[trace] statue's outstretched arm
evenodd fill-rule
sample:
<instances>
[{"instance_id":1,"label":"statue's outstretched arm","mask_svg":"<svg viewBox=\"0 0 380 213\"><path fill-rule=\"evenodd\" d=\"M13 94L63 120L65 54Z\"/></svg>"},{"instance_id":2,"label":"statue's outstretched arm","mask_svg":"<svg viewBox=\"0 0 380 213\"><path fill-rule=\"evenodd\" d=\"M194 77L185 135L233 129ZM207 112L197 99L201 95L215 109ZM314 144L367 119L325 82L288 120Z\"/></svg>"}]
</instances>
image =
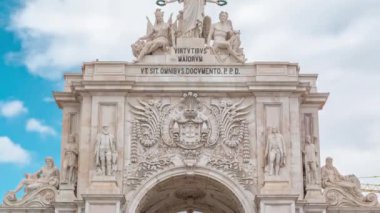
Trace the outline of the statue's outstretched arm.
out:
<instances>
[{"instance_id":1,"label":"statue's outstretched arm","mask_svg":"<svg viewBox=\"0 0 380 213\"><path fill-rule=\"evenodd\" d=\"M34 177L39 178L39 177L42 173L42 169L39 170L35 173L31 175Z\"/></svg>"},{"instance_id":2,"label":"statue's outstretched arm","mask_svg":"<svg viewBox=\"0 0 380 213\"><path fill-rule=\"evenodd\" d=\"M206 2L213 3L217 4L219 2L216 0L206 0Z\"/></svg>"},{"instance_id":3,"label":"statue's outstretched arm","mask_svg":"<svg viewBox=\"0 0 380 213\"><path fill-rule=\"evenodd\" d=\"M172 3L177 1L179 0L165 0L166 5L167 4Z\"/></svg>"}]
</instances>

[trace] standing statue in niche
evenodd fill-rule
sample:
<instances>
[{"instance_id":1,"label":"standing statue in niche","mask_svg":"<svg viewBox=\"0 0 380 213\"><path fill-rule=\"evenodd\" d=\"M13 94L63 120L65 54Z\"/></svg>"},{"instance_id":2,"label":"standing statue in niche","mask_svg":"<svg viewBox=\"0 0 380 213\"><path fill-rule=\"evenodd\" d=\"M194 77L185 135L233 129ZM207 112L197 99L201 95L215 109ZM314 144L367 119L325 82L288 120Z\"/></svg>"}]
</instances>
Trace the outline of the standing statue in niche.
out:
<instances>
[{"instance_id":1,"label":"standing statue in niche","mask_svg":"<svg viewBox=\"0 0 380 213\"><path fill-rule=\"evenodd\" d=\"M78 162L78 155L79 151L78 148L78 144L76 143L76 139L75 135L70 135L69 138L68 142L66 146L65 151L63 163L63 183L65 183L71 185L75 185L76 183L77 176Z\"/></svg>"},{"instance_id":2,"label":"standing statue in niche","mask_svg":"<svg viewBox=\"0 0 380 213\"><path fill-rule=\"evenodd\" d=\"M95 157L96 161L97 173L99 175L105 176L109 176L114 175L117 170L117 151L116 142L114 137L109 131L109 127L107 126L103 126L101 133L97 136L97 139L95 149Z\"/></svg>"},{"instance_id":3,"label":"standing statue in niche","mask_svg":"<svg viewBox=\"0 0 380 213\"><path fill-rule=\"evenodd\" d=\"M172 16L166 24L164 21L164 13L160 9L156 9L155 16L156 20L154 26L150 21L148 17L147 35L142 37L136 42L131 46L134 56L138 58L134 61L137 62L141 61L143 57L147 55L152 54L160 50L164 52L168 51L170 46L174 45L174 33L172 29Z\"/></svg>"},{"instance_id":4,"label":"standing statue in niche","mask_svg":"<svg viewBox=\"0 0 380 213\"><path fill-rule=\"evenodd\" d=\"M57 189L59 184L59 170L55 167L53 158L51 157L46 157L45 160L46 166L43 167L35 173L33 174L25 174L26 178L21 181L18 185L15 190L9 192L7 196L9 201L13 201L17 200L16 197L16 193L20 191L24 186L25 188L25 194L28 194L39 189L43 188L47 186L52 186Z\"/></svg>"},{"instance_id":5,"label":"standing statue in niche","mask_svg":"<svg viewBox=\"0 0 380 213\"><path fill-rule=\"evenodd\" d=\"M317 150L315 146L315 142L316 138L313 139L315 139L314 142L309 134L306 138L305 142L306 142L304 150L305 164L306 175L307 183L313 185L313 184L317 184L317 158L318 154Z\"/></svg>"},{"instance_id":6,"label":"standing statue in niche","mask_svg":"<svg viewBox=\"0 0 380 213\"><path fill-rule=\"evenodd\" d=\"M270 177L271 176L279 176L280 174L280 168L285 166L286 157L284 140L283 137L277 128L273 128L271 132L268 137L265 152L265 159L266 159Z\"/></svg>"},{"instance_id":7,"label":"standing statue in niche","mask_svg":"<svg viewBox=\"0 0 380 213\"><path fill-rule=\"evenodd\" d=\"M217 0L165 0L165 4L176 2L183 3L182 19L183 21L181 24L181 35L182 37L193 38L198 38L202 37L203 29L203 24L205 17L204 12L205 4L208 2L218 4L220 5Z\"/></svg>"},{"instance_id":8,"label":"standing statue in niche","mask_svg":"<svg viewBox=\"0 0 380 213\"><path fill-rule=\"evenodd\" d=\"M213 40L212 51L213 49L214 53L219 61L221 62L225 61L221 57L221 51L226 50L228 54L235 58L238 62L243 63L246 61L244 53L242 48L240 48L241 43L239 34L241 33L238 31L234 31L232 26L232 22L228 18L228 13L223 11L219 15L220 22L216 23L217 24L212 25L207 41L207 45L210 46L210 41Z\"/></svg>"}]
</instances>

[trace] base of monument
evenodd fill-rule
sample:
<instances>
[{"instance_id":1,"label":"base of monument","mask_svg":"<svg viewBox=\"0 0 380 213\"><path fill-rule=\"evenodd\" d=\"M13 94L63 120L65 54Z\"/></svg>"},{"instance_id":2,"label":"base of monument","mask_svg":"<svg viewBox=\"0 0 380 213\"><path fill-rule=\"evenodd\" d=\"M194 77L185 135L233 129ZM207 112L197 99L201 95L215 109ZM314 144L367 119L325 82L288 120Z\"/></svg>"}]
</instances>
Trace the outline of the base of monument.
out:
<instances>
[{"instance_id":1,"label":"base of monument","mask_svg":"<svg viewBox=\"0 0 380 213\"><path fill-rule=\"evenodd\" d=\"M88 191L88 194L116 194L120 193L120 189L119 189L117 180L115 176L102 176L94 175L92 176L91 185Z\"/></svg>"},{"instance_id":2,"label":"base of monument","mask_svg":"<svg viewBox=\"0 0 380 213\"><path fill-rule=\"evenodd\" d=\"M84 194L82 196L85 202L85 213L106 213L104 212L111 213L121 213L122 211L122 207L126 200L124 194L115 194L111 195L105 194L95 194L97 195L89 194Z\"/></svg>"},{"instance_id":3,"label":"base of monument","mask_svg":"<svg viewBox=\"0 0 380 213\"><path fill-rule=\"evenodd\" d=\"M265 176L264 185L265 186L261 189L261 193L264 194L274 194L272 193L279 194L285 194L290 193L291 187L288 178L279 176Z\"/></svg>"},{"instance_id":4,"label":"base of monument","mask_svg":"<svg viewBox=\"0 0 380 213\"><path fill-rule=\"evenodd\" d=\"M259 205L259 209L258 213L295 213L296 211L296 202L299 196L298 195L294 195L288 194L290 195L261 195L257 196L255 200L257 205L258 207Z\"/></svg>"},{"instance_id":5,"label":"base of monument","mask_svg":"<svg viewBox=\"0 0 380 213\"><path fill-rule=\"evenodd\" d=\"M55 213L74 213L78 212L78 208L76 204L77 203L71 202L61 202L59 201L54 203Z\"/></svg>"},{"instance_id":6,"label":"base of monument","mask_svg":"<svg viewBox=\"0 0 380 213\"><path fill-rule=\"evenodd\" d=\"M306 200L311 203L321 203L325 202L325 200L322 193L321 187L317 185L313 185L311 186L307 186L306 189L306 193L305 200Z\"/></svg>"},{"instance_id":7,"label":"base of monument","mask_svg":"<svg viewBox=\"0 0 380 213\"><path fill-rule=\"evenodd\" d=\"M67 184L61 184L59 189L58 196L56 201L59 202L70 202L74 200L76 200L76 195L75 197L74 190L75 190L74 186Z\"/></svg>"}]
</instances>

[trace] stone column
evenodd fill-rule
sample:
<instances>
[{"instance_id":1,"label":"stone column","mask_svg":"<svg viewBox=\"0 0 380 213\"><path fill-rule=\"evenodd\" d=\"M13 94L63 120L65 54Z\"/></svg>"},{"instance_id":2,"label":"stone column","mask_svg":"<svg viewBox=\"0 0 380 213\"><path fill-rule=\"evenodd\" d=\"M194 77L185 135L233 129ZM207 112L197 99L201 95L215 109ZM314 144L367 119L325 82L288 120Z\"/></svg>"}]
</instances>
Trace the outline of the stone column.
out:
<instances>
[{"instance_id":1,"label":"stone column","mask_svg":"<svg viewBox=\"0 0 380 213\"><path fill-rule=\"evenodd\" d=\"M88 94L82 94L81 110L81 114L79 124L80 122L79 145L79 151L80 155L78 160L79 162L78 168L79 166L78 173L78 186L77 191L79 200L81 195L85 193L89 185L89 181L90 177L89 178L90 160L90 152L91 154L90 145L91 123L92 101L92 97Z\"/></svg>"}]
</instances>

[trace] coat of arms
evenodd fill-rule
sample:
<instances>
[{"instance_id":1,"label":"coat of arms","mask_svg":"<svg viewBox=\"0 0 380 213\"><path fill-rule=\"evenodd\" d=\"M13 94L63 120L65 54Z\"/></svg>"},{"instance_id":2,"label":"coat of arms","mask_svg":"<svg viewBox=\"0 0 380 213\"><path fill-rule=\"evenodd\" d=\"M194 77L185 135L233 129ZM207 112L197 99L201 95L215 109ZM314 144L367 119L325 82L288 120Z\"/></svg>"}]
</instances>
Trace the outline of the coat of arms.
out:
<instances>
[{"instance_id":1,"label":"coat of arms","mask_svg":"<svg viewBox=\"0 0 380 213\"><path fill-rule=\"evenodd\" d=\"M165 144L172 147L176 146L188 150L194 150L206 146L211 146L216 144L219 135L217 129L218 125L216 120L209 109L198 100L198 94L190 92L184 94L184 96L180 103L168 111L168 116L166 116L162 126L163 140Z\"/></svg>"}]
</instances>

